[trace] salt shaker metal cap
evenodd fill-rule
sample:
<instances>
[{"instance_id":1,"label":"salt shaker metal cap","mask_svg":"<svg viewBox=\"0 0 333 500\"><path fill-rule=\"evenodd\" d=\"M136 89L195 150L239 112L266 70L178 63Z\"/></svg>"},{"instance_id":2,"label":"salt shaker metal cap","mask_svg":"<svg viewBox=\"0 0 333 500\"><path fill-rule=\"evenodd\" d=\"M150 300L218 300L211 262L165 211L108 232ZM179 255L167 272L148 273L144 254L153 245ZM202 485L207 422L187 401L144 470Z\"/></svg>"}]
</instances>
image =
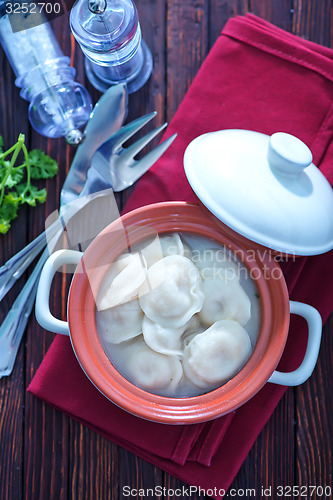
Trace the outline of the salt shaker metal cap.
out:
<instances>
[{"instance_id":1,"label":"salt shaker metal cap","mask_svg":"<svg viewBox=\"0 0 333 500\"><path fill-rule=\"evenodd\" d=\"M113 85L123 82L127 84L128 92L133 93L144 85L150 76L153 66L151 53L141 36L141 30L136 7L132 0L77 0L71 11L70 18L70 25L74 35L86 57L85 64L87 77L96 88L103 92Z\"/></svg>"}]
</instances>

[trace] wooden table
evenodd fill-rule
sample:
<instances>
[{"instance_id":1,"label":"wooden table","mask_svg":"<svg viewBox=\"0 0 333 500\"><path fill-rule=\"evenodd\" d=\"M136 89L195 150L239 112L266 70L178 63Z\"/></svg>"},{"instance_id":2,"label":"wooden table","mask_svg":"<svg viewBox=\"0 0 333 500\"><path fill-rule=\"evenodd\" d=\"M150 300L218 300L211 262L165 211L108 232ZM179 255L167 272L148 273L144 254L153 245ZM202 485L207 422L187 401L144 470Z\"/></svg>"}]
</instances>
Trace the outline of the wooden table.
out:
<instances>
[{"instance_id":1,"label":"wooden table","mask_svg":"<svg viewBox=\"0 0 333 500\"><path fill-rule=\"evenodd\" d=\"M122 487L127 484L134 488L152 488L157 485L169 488L181 487L182 483L169 475L110 442L26 393L26 388L36 371L53 339L52 334L46 334L31 316L12 376L0 380L0 500L61 500L67 499L114 500L123 498ZM333 42L332 21L332 0L136 0L144 37L152 51L154 59L154 71L149 83L141 90L129 98L129 120L156 109L158 115L152 127L172 118L206 55L229 17L251 12L289 31L318 43L329 46ZM234 498L246 498L245 488L256 488L256 498L265 498L260 493L261 487L327 485L332 487L333 403L332 386L333 316L325 326L319 360L312 378L300 387L289 389L256 442L233 483ZM0 237L1 264L41 232L47 215L58 208L59 193L73 156L73 149L65 145L64 140L47 140L31 129L27 117L27 103L20 98L9 63L1 49L0 54L0 131L7 144L14 143L20 131L25 133L29 147L44 149L59 162L60 172L57 178L47 182L48 196L46 204L33 209L24 209L8 234ZM100 94L91 87L85 78L82 52L70 36L67 14L53 21L53 28L65 54L70 55L73 64L77 69L77 80L86 85L95 102ZM23 279L1 304L1 318L6 313L22 285ZM59 315L64 314L65 305L56 300L53 305ZM119 196L119 203L123 205L128 193ZM202 499L204 495L194 494L192 500ZM66 285L60 284L60 294ZM311 498L320 498L319 493Z\"/></svg>"}]
</instances>

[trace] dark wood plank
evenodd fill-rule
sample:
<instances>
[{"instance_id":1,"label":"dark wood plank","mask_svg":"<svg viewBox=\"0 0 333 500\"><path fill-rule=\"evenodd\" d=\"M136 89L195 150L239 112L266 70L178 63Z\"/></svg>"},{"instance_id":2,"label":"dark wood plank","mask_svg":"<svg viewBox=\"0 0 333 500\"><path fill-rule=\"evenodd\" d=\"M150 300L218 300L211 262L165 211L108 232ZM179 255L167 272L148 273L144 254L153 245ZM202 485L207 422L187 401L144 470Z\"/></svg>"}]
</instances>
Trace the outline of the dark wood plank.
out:
<instances>
[{"instance_id":1,"label":"dark wood plank","mask_svg":"<svg viewBox=\"0 0 333 500\"><path fill-rule=\"evenodd\" d=\"M293 22L293 32L297 35L301 37L326 46L331 47L332 45L332 0L321 0L321 2L300 0L295 0L293 8L294 9Z\"/></svg>"},{"instance_id":2,"label":"dark wood plank","mask_svg":"<svg viewBox=\"0 0 333 500\"><path fill-rule=\"evenodd\" d=\"M23 428L24 416L24 370L25 360L24 343L19 350L16 364L10 377L5 377L0 380L0 438L2 454L0 461L0 498L20 498L23 487L23 464L24 442ZM27 115L27 104L19 96L19 90L15 85L15 76L2 50L0 50L0 66L1 70L0 79L0 133L3 137L5 145L9 147L15 143L20 133L24 133L28 143L29 129ZM22 206L19 218L13 221L11 230L5 235L0 235L0 263L2 264L25 245L27 236L26 226L27 212L26 208ZM0 320L1 324L24 283L24 278L21 279L2 301L0 309Z\"/></svg>"},{"instance_id":3,"label":"dark wood plank","mask_svg":"<svg viewBox=\"0 0 333 500\"><path fill-rule=\"evenodd\" d=\"M69 487L68 498L73 500L80 499L99 499L112 500L119 497L118 447L101 436L75 421L70 420L70 436L71 446L70 450Z\"/></svg>"},{"instance_id":4,"label":"dark wood plank","mask_svg":"<svg viewBox=\"0 0 333 500\"><path fill-rule=\"evenodd\" d=\"M194 3L190 0L168 0L167 35L166 47L167 51L167 98L166 105L168 122L173 117L192 81L203 61L208 50L208 28L207 5L206 0L199 0Z\"/></svg>"},{"instance_id":5,"label":"dark wood plank","mask_svg":"<svg viewBox=\"0 0 333 500\"><path fill-rule=\"evenodd\" d=\"M289 31L291 30L292 19L293 13L293 0L281 0L277 2L273 0L267 0L264 2L260 0L249 0L249 11L254 14L270 22L272 22L277 26Z\"/></svg>"},{"instance_id":6,"label":"dark wood plank","mask_svg":"<svg viewBox=\"0 0 333 500\"><path fill-rule=\"evenodd\" d=\"M333 376L332 358L333 346L333 314L324 328L319 359L316 367L310 379L304 384L296 389L296 416L295 443L297 456L295 484L306 486L329 486L333 489L333 466L332 453L333 431L333 393L329 382ZM313 492L312 498L316 499L324 496L319 489Z\"/></svg>"},{"instance_id":7,"label":"dark wood plank","mask_svg":"<svg viewBox=\"0 0 333 500\"><path fill-rule=\"evenodd\" d=\"M157 487L157 493L163 485L163 474L161 470L157 468L124 449L120 448L119 451L119 499L127 498L142 498L143 496L140 490L147 492L149 490L155 492ZM156 498L156 500L164 500L164 496L158 495L154 496L150 495L152 498ZM131 495L127 494L131 491Z\"/></svg>"},{"instance_id":8,"label":"dark wood plank","mask_svg":"<svg viewBox=\"0 0 333 500\"><path fill-rule=\"evenodd\" d=\"M22 433L24 414L23 402L24 398L24 380L23 357L23 349L21 347L17 363L10 378L5 378L0 381L0 428L1 454L0 477L0 498L7 499L21 498L21 494L23 485L23 455L24 437Z\"/></svg>"},{"instance_id":9,"label":"dark wood plank","mask_svg":"<svg viewBox=\"0 0 333 500\"><path fill-rule=\"evenodd\" d=\"M220 34L222 30L228 19L236 16L237 15L244 15L248 10L248 0L216 0L210 3L210 9L208 13L210 21L209 26L209 43L211 47Z\"/></svg>"},{"instance_id":10,"label":"dark wood plank","mask_svg":"<svg viewBox=\"0 0 333 500\"><path fill-rule=\"evenodd\" d=\"M67 498L68 468L68 418L59 412L32 397L27 397L25 417L27 421L25 435L24 481L23 498L28 500L36 498L47 498L51 500L64 500Z\"/></svg>"},{"instance_id":11,"label":"dark wood plank","mask_svg":"<svg viewBox=\"0 0 333 500\"><path fill-rule=\"evenodd\" d=\"M147 113L153 111L158 113L152 124L155 127L161 124L166 120L165 105L165 91L166 85L165 62L165 40L166 34L165 30L166 22L165 16L166 10L166 0L160 0L156 2L149 0L139 0L135 2L138 10L140 24L143 38L152 53L153 61L153 71L147 83L137 92L129 96L129 110L128 121L138 117L142 113Z\"/></svg>"},{"instance_id":12,"label":"dark wood plank","mask_svg":"<svg viewBox=\"0 0 333 500\"><path fill-rule=\"evenodd\" d=\"M178 496L185 499L188 495L191 500L203 500L212 498L199 491L199 488L194 488L190 489L190 486L186 484L178 479L170 475L166 475L164 485L165 491L165 495L163 500L174 500ZM182 495L178 495L179 492ZM212 485L212 490L214 487Z\"/></svg>"},{"instance_id":13,"label":"dark wood plank","mask_svg":"<svg viewBox=\"0 0 333 500\"><path fill-rule=\"evenodd\" d=\"M235 491L245 487L256 491L256 499L268 497L269 488L272 492L276 491L276 487L281 484L294 484L295 453L294 440L295 423L294 390L290 388L280 402L252 448L231 486ZM271 498L275 498L274 493Z\"/></svg>"}]
</instances>

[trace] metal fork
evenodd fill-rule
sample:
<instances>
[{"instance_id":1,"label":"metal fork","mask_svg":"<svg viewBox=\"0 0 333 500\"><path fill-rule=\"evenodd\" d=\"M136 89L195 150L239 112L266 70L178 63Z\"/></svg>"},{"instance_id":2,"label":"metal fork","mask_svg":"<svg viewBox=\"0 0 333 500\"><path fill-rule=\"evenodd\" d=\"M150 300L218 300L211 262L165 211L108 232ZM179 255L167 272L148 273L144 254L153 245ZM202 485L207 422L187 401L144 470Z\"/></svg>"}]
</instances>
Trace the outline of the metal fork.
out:
<instances>
[{"instance_id":1,"label":"metal fork","mask_svg":"<svg viewBox=\"0 0 333 500\"><path fill-rule=\"evenodd\" d=\"M153 112L130 123L118 131L95 152L92 161L92 166L100 174L102 179L107 178L111 185L114 192L119 192L133 185L157 160L169 146L173 142L175 135L171 137L145 155L142 159L136 161L135 156L163 130L167 126L167 122L146 135L127 148L123 148L123 144L135 134L135 132L158 114Z\"/></svg>"},{"instance_id":2,"label":"metal fork","mask_svg":"<svg viewBox=\"0 0 333 500\"><path fill-rule=\"evenodd\" d=\"M105 142L100 146L94 154L91 161L91 165L87 173L87 183L79 194L80 187L66 179L60 196L61 206L74 200L80 195L103 190L112 186L113 192L119 192L124 190L131 186L153 165L172 143L176 136L175 134L153 149L138 161L134 159L142 150L146 146L167 126L167 122L153 130L127 148L123 148L123 144L139 131L143 127L156 116L157 112L153 112L129 123L118 130Z\"/></svg>"},{"instance_id":3,"label":"metal fork","mask_svg":"<svg viewBox=\"0 0 333 500\"><path fill-rule=\"evenodd\" d=\"M65 180L60 199L62 204L77 200L66 213L67 220L85 206L85 198L90 199L88 195L105 190L109 192L111 186L114 191L121 191L130 186L151 167L170 145L175 138L176 134L166 140L137 161L133 158L167 125L165 124L143 137L127 148L123 148L123 144L157 114L151 113L126 125L112 135L92 157L91 164L87 172L86 182L83 189L78 193L78 183L68 184ZM49 249L45 249L34 270L21 291L0 328L0 376L9 375L13 368L18 348L34 303L40 273L49 254ZM52 249L63 230L63 226L59 219L49 229L49 242ZM46 245L46 239L44 235L44 240L38 241L38 248ZM22 274L23 264L17 270Z\"/></svg>"}]
</instances>

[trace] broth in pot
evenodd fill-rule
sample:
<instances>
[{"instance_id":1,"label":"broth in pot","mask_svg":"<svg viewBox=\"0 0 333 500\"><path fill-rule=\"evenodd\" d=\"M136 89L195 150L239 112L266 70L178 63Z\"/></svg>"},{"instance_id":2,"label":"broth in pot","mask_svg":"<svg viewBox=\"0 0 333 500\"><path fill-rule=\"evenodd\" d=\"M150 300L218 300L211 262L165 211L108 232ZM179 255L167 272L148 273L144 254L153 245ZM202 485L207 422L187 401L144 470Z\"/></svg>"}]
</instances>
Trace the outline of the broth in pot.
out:
<instances>
[{"instance_id":1,"label":"broth in pot","mask_svg":"<svg viewBox=\"0 0 333 500\"><path fill-rule=\"evenodd\" d=\"M261 308L258 290L255 281L249 274L249 270L222 245L211 239L189 233L173 233L160 235L133 247L131 251L118 257L111 265L104 279L96 300L96 323L102 346L111 363L127 380L146 391L163 396L181 398L195 396L209 392L224 384L240 371L250 357L256 343L261 321Z\"/></svg>"}]
</instances>

